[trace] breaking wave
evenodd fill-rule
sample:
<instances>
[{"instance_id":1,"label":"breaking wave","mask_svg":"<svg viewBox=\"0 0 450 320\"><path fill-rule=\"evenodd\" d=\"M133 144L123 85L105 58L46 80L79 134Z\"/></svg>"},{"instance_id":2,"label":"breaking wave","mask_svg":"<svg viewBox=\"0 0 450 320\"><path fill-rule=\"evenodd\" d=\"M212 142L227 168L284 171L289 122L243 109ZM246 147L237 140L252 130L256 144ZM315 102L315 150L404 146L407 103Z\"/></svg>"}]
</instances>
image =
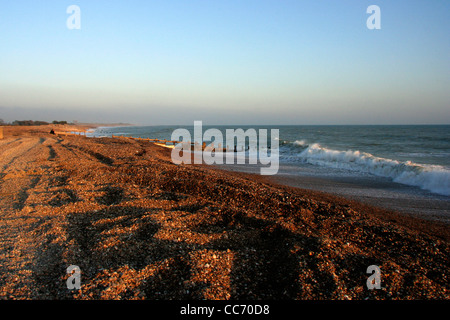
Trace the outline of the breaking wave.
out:
<instances>
[{"instance_id":1,"label":"breaking wave","mask_svg":"<svg viewBox=\"0 0 450 320\"><path fill-rule=\"evenodd\" d=\"M326 148L317 143L309 144L304 140L298 140L292 143L285 141L281 143L281 147L285 147L282 157L288 161L296 161L325 167L348 170L372 174L378 176L390 178L395 182L418 187L442 195L450 196L450 170L438 165L429 165L419 164L409 161L404 162L375 156L369 153L350 150L342 151Z\"/></svg>"}]
</instances>

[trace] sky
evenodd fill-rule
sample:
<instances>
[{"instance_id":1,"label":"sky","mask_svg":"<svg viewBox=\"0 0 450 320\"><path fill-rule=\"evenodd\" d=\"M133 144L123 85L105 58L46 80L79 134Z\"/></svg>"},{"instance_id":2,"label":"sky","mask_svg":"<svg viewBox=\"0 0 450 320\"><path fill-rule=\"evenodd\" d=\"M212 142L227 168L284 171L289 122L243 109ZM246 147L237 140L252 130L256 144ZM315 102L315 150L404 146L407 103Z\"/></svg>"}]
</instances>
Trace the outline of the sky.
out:
<instances>
[{"instance_id":1,"label":"sky","mask_svg":"<svg viewBox=\"0 0 450 320\"><path fill-rule=\"evenodd\" d=\"M161 1L115 0L29 0L2 1L0 12L0 119L7 121L31 119L48 121L57 120L88 122L125 122L143 125L192 124L195 119L209 124L450 124L450 1L382 0L168 0ZM369 29L366 23L371 14L366 11L371 4L380 7L380 29ZM80 29L69 29L66 22L73 17L66 9L73 4L80 8Z\"/></svg>"}]
</instances>

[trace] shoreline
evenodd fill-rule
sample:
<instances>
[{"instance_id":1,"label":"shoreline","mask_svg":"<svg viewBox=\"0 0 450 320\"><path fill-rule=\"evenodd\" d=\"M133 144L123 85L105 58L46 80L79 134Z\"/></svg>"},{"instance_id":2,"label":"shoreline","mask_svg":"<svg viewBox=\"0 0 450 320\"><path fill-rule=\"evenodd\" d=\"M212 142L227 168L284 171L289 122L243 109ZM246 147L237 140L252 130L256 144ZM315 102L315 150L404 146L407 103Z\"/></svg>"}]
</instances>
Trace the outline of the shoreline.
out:
<instances>
[{"instance_id":1,"label":"shoreline","mask_svg":"<svg viewBox=\"0 0 450 320\"><path fill-rule=\"evenodd\" d=\"M377 198L367 201L366 197L354 197L348 194L342 194L335 189L331 191L324 190L323 186L328 185L331 180L316 178L310 178L302 182L298 179L305 179L305 176L297 177L284 175L266 176L262 176L256 171L256 166L236 165L231 166L223 165L216 165L210 166L205 164L204 166L217 169L229 173L236 174L238 177L242 175L246 176L249 175L251 179L257 180L267 184L289 189L292 193L292 188L300 192L306 193L310 196L319 199L324 198L331 202L341 201L359 206L363 210L367 210L380 216L386 215L386 220L392 219L394 216L396 221L402 223L408 227L418 228L417 230L427 233L428 229L438 233L431 235L436 235L450 241L450 230L447 229L450 222L450 218L448 214L442 214L430 215L430 212L422 213L411 209L406 201L401 202L408 208L401 207L401 204L392 205L392 202L385 203L381 202ZM75 125L55 125L63 128L63 132L68 132L92 130L103 127L116 127L117 124L82 123ZM32 128L18 126L19 130L30 131L35 134L47 133L46 130L38 130L45 126L37 126ZM156 146L170 150L170 146L166 146L156 143L151 143ZM126 137L134 142L142 139ZM316 188L311 188L308 184L316 184ZM422 206L418 209L427 209L426 205ZM97 140L102 138L89 137ZM116 137L115 138L123 139L123 137ZM111 139L109 136L105 139ZM318 182L320 186L317 187Z\"/></svg>"},{"instance_id":2,"label":"shoreline","mask_svg":"<svg viewBox=\"0 0 450 320\"><path fill-rule=\"evenodd\" d=\"M449 299L448 289L450 240L448 226L327 194L278 184L265 177L239 172L231 172L205 165L176 165L171 162L170 150L145 141L116 138L90 138L74 135L54 135L31 128L23 128L0 140L0 186L2 214L0 221L0 299L102 299L223 300L286 299L290 300L399 299ZM67 269L71 265L78 265L83 273L81 290L72 291L66 289ZM382 271L383 290L368 290L366 268L376 264Z\"/></svg>"},{"instance_id":3,"label":"shoreline","mask_svg":"<svg viewBox=\"0 0 450 320\"><path fill-rule=\"evenodd\" d=\"M404 185L390 181L386 178L376 177L363 178L355 177L336 177L314 176L302 174L301 168L295 168L299 170L295 175L281 168L277 175L270 176L266 176L266 180L276 184L299 188L299 189L328 194L346 199L350 201L356 201L383 209L394 211L410 216L418 217L425 220L441 222L448 225L450 224L450 198L445 196L430 193L412 186ZM221 168L230 172L240 172L259 175L258 167L254 165L238 165L217 165L216 168Z\"/></svg>"},{"instance_id":4,"label":"shoreline","mask_svg":"<svg viewBox=\"0 0 450 320\"><path fill-rule=\"evenodd\" d=\"M431 195L430 196L412 195L402 190L412 189L412 187L398 184L398 188L390 189L396 183L388 182L387 183L381 182L375 186L372 181L367 182L362 179L327 179L311 177L296 177L284 175L279 176L273 177L273 181L290 186L332 194L350 200L356 201L380 208L399 212L399 213L417 217L424 220L441 222L450 227L450 214L449 210L450 204L448 197Z\"/></svg>"},{"instance_id":5,"label":"shoreline","mask_svg":"<svg viewBox=\"0 0 450 320\"><path fill-rule=\"evenodd\" d=\"M323 201L331 203L336 203L345 206L357 207L359 211L363 211L389 222L393 222L398 223L405 227L424 233L439 237L450 242L450 232L448 219L444 219L440 215L435 219L431 218L425 214L419 214L408 211L402 210L387 206L383 206L374 202L365 202L358 198L353 198L340 195L336 193L322 191L308 188L301 184L298 184L298 180L295 177L263 176L255 172L244 171L244 169L232 170L217 165L216 170L236 176L260 182L278 188L284 189L289 192L301 194L318 201Z\"/></svg>"},{"instance_id":6,"label":"shoreline","mask_svg":"<svg viewBox=\"0 0 450 320\"><path fill-rule=\"evenodd\" d=\"M294 165L288 162L280 163L280 169L276 175L272 176L273 181L286 185L333 194L335 195L392 210L400 211L406 214L420 215L423 219L442 221L450 224L450 213L448 209L450 206L450 196L435 193L419 186L411 185L407 183L395 183L392 178L374 175L359 175L351 172L333 175L328 172L330 170L325 167L315 167L312 165ZM253 172L257 174L259 166L249 165L216 165L216 167L222 167L230 171Z\"/></svg>"},{"instance_id":7,"label":"shoreline","mask_svg":"<svg viewBox=\"0 0 450 320\"><path fill-rule=\"evenodd\" d=\"M427 203L418 205L418 208L414 208L408 200L404 200L399 203L394 203L389 199L385 201L378 197L356 196L353 194L337 192L336 182L330 179L316 178L301 176L297 177L289 175L262 176L254 169L258 166L236 165L231 166L223 165L216 165L210 166L205 164L206 167L211 167L231 173L244 174L249 174L252 178L272 185L297 189L301 192L306 192L311 196L319 198L324 197L330 200L326 201L337 201L342 200L346 203L352 203L358 205L362 205L363 210L367 210L375 212L379 215L386 215L388 220L395 216L397 220L409 227L413 226L422 232L427 232L430 223L434 224L430 229L438 233L440 237L450 240L450 231L446 231L450 223L450 218L447 207L443 204L433 205L441 207L434 213ZM109 124L83 123L73 126L77 130L94 130L103 127L117 127L118 124ZM167 146L153 142L154 145L170 150L172 146ZM333 188L323 188L331 183L335 185ZM137 138L127 137L127 139L136 140L141 140ZM72 129L65 128L67 132L71 132ZM352 184L350 188L356 188ZM427 211L424 214L421 210ZM407 188L411 186L404 186Z\"/></svg>"}]
</instances>

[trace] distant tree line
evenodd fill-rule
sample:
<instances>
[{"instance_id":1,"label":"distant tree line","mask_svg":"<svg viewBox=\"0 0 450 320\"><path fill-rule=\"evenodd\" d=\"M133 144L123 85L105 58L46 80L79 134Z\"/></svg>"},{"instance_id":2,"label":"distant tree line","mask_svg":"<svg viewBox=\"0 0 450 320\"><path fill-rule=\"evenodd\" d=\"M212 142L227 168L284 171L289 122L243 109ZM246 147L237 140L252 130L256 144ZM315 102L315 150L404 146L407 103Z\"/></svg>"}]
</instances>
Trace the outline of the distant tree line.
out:
<instances>
[{"instance_id":1,"label":"distant tree line","mask_svg":"<svg viewBox=\"0 0 450 320\"><path fill-rule=\"evenodd\" d=\"M44 125L48 125L49 123L44 121L40 121L26 120L16 120L12 122L12 125L23 126L33 126Z\"/></svg>"},{"instance_id":2,"label":"distant tree line","mask_svg":"<svg viewBox=\"0 0 450 320\"><path fill-rule=\"evenodd\" d=\"M4 125L23 126L33 126L48 125L51 123L44 121L22 120L16 120L9 124L7 123L2 119L0 119L0 125ZM69 124L68 123L67 121L57 121L55 120L51 122L56 125L58 124L61 125Z\"/></svg>"}]
</instances>

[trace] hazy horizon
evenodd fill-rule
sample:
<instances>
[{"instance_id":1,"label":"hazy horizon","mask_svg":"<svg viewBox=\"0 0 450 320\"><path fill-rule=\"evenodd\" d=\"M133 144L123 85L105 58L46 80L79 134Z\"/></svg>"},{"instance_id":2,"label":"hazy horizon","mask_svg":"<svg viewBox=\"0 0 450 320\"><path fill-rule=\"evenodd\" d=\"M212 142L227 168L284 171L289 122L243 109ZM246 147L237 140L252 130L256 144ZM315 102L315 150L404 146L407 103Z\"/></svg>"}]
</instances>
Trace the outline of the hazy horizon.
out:
<instances>
[{"instance_id":1,"label":"hazy horizon","mask_svg":"<svg viewBox=\"0 0 450 320\"><path fill-rule=\"evenodd\" d=\"M450 3L421 1L351 0L343 2L306 0L302 1L236 1L116 1L46 1L45 5L29 0L3 3L0 19L0 118L8 122L16 120L58 120L105 123L130 123L140 125L188 125L199 119L206 124L338 125L343 124L450 124L450 49L448 15ZM381 11L381 30L369 30L365 23L370 16L366 11L370 5L378 5ZM65 10L72 5L79 5L81 29L70 30L65 23L70 16Z\"/></svg>"}]
</instances>

